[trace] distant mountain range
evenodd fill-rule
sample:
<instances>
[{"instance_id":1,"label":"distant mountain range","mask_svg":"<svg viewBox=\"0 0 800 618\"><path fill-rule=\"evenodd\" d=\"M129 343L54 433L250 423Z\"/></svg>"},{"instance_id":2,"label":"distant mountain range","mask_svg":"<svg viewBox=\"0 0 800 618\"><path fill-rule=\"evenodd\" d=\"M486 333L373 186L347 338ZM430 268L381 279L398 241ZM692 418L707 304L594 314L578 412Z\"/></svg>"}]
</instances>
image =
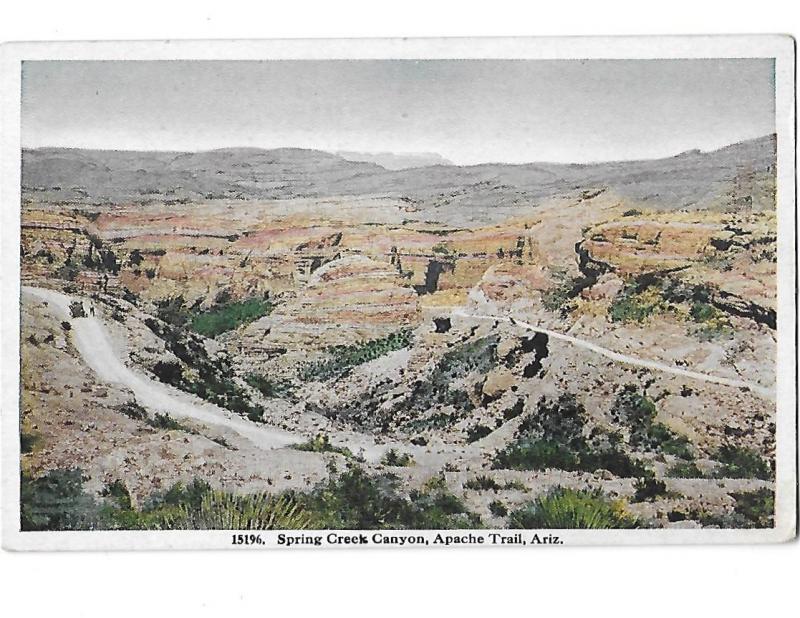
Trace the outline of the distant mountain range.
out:
<instances>
[{"instance_id":1,"label":"distant mountain range","mask_svg":"<svg viewBox=\"0 0 800 618\"><path fill-rule=\"evenodd\" d=\"M267 200L299 197L382 196L404 199L424 210L445 207L452 209L526 206L559 193L610 189L623 197L646 202L653 208L700 208L715 204L752 176L774 177L776 157L776 137L771 135L708 152L690 151L666 159L585 164L555 164L551 163L456 165L442 163L407 169L389 169L377 163L379 154L371 161L352 161L340 155L314 150L291 148L272 149L229 148L203 152L155 152L107 151L53 148L27 149L22 152L23 200L45 203L105 204L186 201L213 199ZM756 197L753 208L772 207L767 198L761 205Z\"/></svg>"},{"instance_id":2,"label":"distant mountain range","mask_svg":"<svg viewBox=\"0 0 800 618\"><path fill-rule=\"evenodd\" d=\"M336 151L333 153L346 160L354 162L369 162L377 164L388 170L396 170L416 168L437 165L442 165L453 166L452 162L446 159L437 153L402 153L382 152L376 153L348 151Z\"/></svg>"}]
</instances>

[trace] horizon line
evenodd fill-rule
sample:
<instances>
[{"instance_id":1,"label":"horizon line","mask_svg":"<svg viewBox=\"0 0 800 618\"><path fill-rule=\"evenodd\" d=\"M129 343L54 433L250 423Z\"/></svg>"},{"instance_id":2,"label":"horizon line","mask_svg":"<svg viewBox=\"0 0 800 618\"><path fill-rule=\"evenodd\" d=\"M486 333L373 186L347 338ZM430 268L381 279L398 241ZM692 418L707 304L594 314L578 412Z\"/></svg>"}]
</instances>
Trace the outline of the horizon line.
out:
<instances>
[{"instance_id":1,"label":"horizon line","mask_svg":"<svg viewBox=\"0 0 800 618\"><path fill-rule=\"evenodd\" d=\"M76 146L54 146L50 145L32 146L21 145L20 152L40 150L65 150L103 152L178 154L200 154L231 150L249 150L267 152L279 150L295 150L324 153L340 158L345 161L357 163L370 163L388 171L402 171L408 169L417 169L429 167L458 167L465 168L492 165L520 166L537 165L568 165L581 166L666 160L690 153L710 154L737 145L777 137L777 133L773 131L759 136L729 143L712 149L691 148L668 155L658 157L623 159L594 160L585 162L551 161L531 161L521 162L487 161L476 163L461 164L453 162L451 158L435 151L422 152L382 150L370 151L347 149L327 150L329 149L292 146L262 147L258 146L223 146L215 148L193 150L157 149L142 150L138 149L95 148ZM349 152L373 155L387 154L403 156L428 154L437 155L450 163L438 163L391 170L371 161L353 161L342 156L339 152Z\"/></svg>"}]
</instances>

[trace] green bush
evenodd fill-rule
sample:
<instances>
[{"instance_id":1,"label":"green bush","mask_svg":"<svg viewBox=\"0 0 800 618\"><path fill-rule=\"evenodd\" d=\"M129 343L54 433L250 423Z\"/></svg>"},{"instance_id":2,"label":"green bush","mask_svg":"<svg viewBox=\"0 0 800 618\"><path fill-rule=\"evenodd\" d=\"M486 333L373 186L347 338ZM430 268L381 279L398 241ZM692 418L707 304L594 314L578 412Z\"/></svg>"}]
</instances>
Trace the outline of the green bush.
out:
<instances>
[{"instance_id":1,"label":"green bush","mask_svg":"<svg viewBox=\"0 0 800 618\"><path fill-rule=\"evenodd\" d=\"M501 489L508 490L514 490L527 492L528 488L519 480L514 479L504 483Z\"/></svg>"},{"instance_id":2,"label":"green bush","mask_svg":"<svg viewBox=\"0 0 800 618\"><path fill-rule=\"evenodd\" d=\"M635 493L633 499L634 502L653 501L659 497L665 496L668 494L665 483L652 477L644 477L637 480L634 484Z\"/></svg>"},{"instance_id":3,"label":"green bush","mask_svg":"<svg viewBox=\"0 0 800 618\"><path fill-rule=\"evenodd\" d=\"M492 515L496 517L504 517L508 515L508 509L504 503L499 500L494 500L489 503L489 510Z\"/></svg>"},{"instance_id":4,"label":"green bush","mask_svg":"<svg viewBox=\"0 0 800 618\"><path fill-rule=\"evenodd\" d=\"M664 425L660 423L653 423L650 427L647 434L650 442L660 449L663 453L685 459L692 459L694 456L690 442L686 437L676 434Z\"/></svg>"},{"instance_id":5,"label":"green bush","mask_svg":"<svg viewBox=\"0 0 800 618\"><path fill-rule=\"evenodd\" d=\"M360 467L350 464L344 472L332 475L308 493L294 495L300 504L314 516L319 528L334 529L443 529L480 527L480 518L468 511L461 501L447 491L443 484L430 484L421 491L414 491L407 497L399 492L399 479L391 474L369 475Z\"/></svg>"},{"instance_id":6,"label":"green bush","mask_svg":"<svg viewBox=\"0 0 800 618\"><path fill-rule=\"evenodd\" d=\"M693 461L681 461L675 463L666 471L665 476L672 478L679 478L694 479L705 478L705 476Z\"/></svg>"},{"instance_id":7,"label":"green bush","mask_svg":"<svg viewBox=\"0 0 800 618\"><path fill-rule=\"evenodd\" d=\"M502 415L504 421L507 421L517 417L524 411L524 399L518 398L514 404L503 410Z\"/></svg>"},{"instance_id":8,"label":"green bush","mask_svg":"<svg viewBox=\"0 0 800 618\"><path fill-rule=\"evenodd\" d=\"M671 513L670 522L686 518L698 521L703 526L727 529L770 528L774 526L774 491L769 488L760 488L754 491L730 493L735 502L732 512L722 513L710 513L706 511L694 510L687 513Z\"/></svg>"},{"instance_id":9,"label":"green bush","mask_svg":"<svg viewBox=\"0 0 800 618\"><path fill-rule=\"evenodd\" d=\"M269 314L275 306L269 301L262 298L251 298L245 300L228 302L220 305L216 305L207 311L192 317L189 326L193 331L204 336L213 338L225 332L235 329L244 324L249 323Z\"/></svg>"},{"instance_id":10,"label":"green bush","mask_svg":"<svg viewBox=\"0 0 800 618\"><path fill-rule=\"evenodd\" d=\"M428 483L421 491L413 491L407 496L400 493L399 478L390 474L371 476L355 465L349 465L345 472L332 475L309 492L291 492L275 495L260 494L238 495L212 489L207 482L196 479L189 484L177 483L164 492L151 495L139 510L132 508L129 491L121 481L113 481L102 491L107 503L103 506L83 490L83 478L80 470L55 470L35 480L23 475L21 489L21 524L23 530L139 529L143 530L190 529L300 529L310 527L320 529L440 529L481 527L480 518L467 510L460 499L448 492L445 483Z\"/></svg>"},{"instance_id":11,"label":"green bush","mask_svg":"<svg viewBox=\"0 0 800 618\"><path fill-rule=\"evenodd\" d=\"M722 465L714 473L715 478L752 478L764 480L772 479L772 473L768 464L759 454L751 449L727 444L720 447L713 457L717 461Z\"/></svg>"},{"instance_id":12,"label":"green bush","mask_svg":"<svg viewBox=\"0 0 800 618\"><path fill-rule=\"evenodd\" d=\"M409 346L412 338L412 330L405 329L382 338L367 341L347 346L334 346L326 350L329 358L305 365L300 372L300 378L304 381L323 381L344 376L354 367L376 359L389 353Z\"/></svg>"},{"instance_id":13,"label":"green bush","mask_svg":"<svg viewBox=\"0 0 800 618\"><path fill-rule=\"evenodd\" d=\"M557 401L551 402L544 398L540 400L535 411L523 419L513 441L495 455L492 467L525 470L541 470L549 468L571 471L582 471L593 472L602 468L622 477L645 476L646 470L643 465L633 460L619 449L618 443L610 436L597 431L589 441L584 435L587 416L585 409L570 392L560 396Z\"/></svg>"},{"instance_id":14,"label":"green bush","mask_svg":"<svg viewBox=\"0 0 800 618\"><path fill-rule=\"evenodd\" d=\"M337 453L353 459L357 459L349 448L336 446L331 443L327 434L318 434L316 437L303 443L291 446L296 450L321 453L328 452Z\"/></svg>"},{"instance_id":15,"label":"green bush","mask_svg":"<svg viewBox=\"0 0 800 618\"><path fill-rule=\"evenodd\" d=\"M154 418L145 420L147 424L154 428L164 430L178 430L192 433L192 431L174 419L168 413L155 413Z\"/></svg>"},{"instance_id":16,"label":"green bush","mask_svg":"<svg viewBox=\"0 0 800 618\"><path fill-rule=\"evenodd\" d=\"M404 452L398 452L395 448L391 448L381 459L381 463L386 466L395 467L408 467L414 465L413 457L409 454Z\"/></svg>"},{"instance_id":17,"label":"green bush","mask_svg":"<svg viewBox=\"0 0 800 618\"><path fill-rule=\"evenodd\" d=\"M134 400L130 400L120 405L117 409L123 414L134 420L146 420L148 416L146 409L140 405Z\"/></svg>"},{"instance_id":18,"label":"green bush","mask_svg":"<svg viewBox=\"0 0 800 618\"><path fill-rule=\"evenodd\" d=\"M183 372L180 364L174 361L163 361L159 360L153 367L153 373L159 380L167 384L178 386L183 382Z\"/></svg>"},{"instance_id":19,"label":"green bush","mask_svg":"<svg viewBox=\"0 0 800 618\"><path fill-rule=\"evenodd\" d=\"M641 527L637 519L627 512L621 502L608 499L599 491L575 490L556 486L546 494L510 513L508 519L509 527L521 529L618 529L627 529Z\"/></svg>"},{"instance_id":20,"label":"green bush","mask_svg":"<svg viewBox=\"0 0 800 618\"><path fill-rule=\"evenodd\" d=\"M89 530L97 528L100 518L100 508L94 499L83 491L83 473L79 468L51 470L37 478L32 478L22 473L20 489L21 531L59 530Z\"/></svg>"},{"instance_id":21,"label":"green bush","mask_svg":"<svg viewBox=\"0 0 800 618\"><path fill-rule=\"evenodd\" d=\"M774 515L775 511L774 496L774 491L768 488L761 488L753 491L734 493L730 494L736 502L734 510L737 514L743 517L755 527L762 528L774 527Z\"/></svg>"},{"instance_id":22,"label":"green bush","mask_svg":"<svg viewBox=\"0 0 800 618\"><path fill-rule=\"evenodd\" d=\"M643 393L639 393L636 386L628 383L618 395L611 411L611 416L617 423L627 426L630 431L630 442L632 446L649 450L659 450L664 453L685 459L692 459L694 455L691 448L691 444L687 438L676 434L663 424L653 422L657 414L656 404Z\"/></svg>"},{"instance_id":23,"label":"green bush","mask_svg":"<svg viewBox=\"0 0 800 618\"><path fill-rule=\"evenodd\" d=\"M31 453L40 439L38 435L21 431L20 434L20 451L22 454Z\"/></svg>"},{"instance_id":24,"label":"green bush","mask_svg":"<svg viewBox=\"0 0 800 618\"><path fill-rule=\"evenodd\" d=\"M612 321L625 323L634 322L644 322L653 316L669 311L669 306L656 286L652 286L639 290L637 285L629 285L616 296L609 307L608 314Z\"/></svg>"},{"instance_id":25,"label":"green bush","mask_svg":"<svg viewBox=\"0 0 800 618\"><path fill-rule=\"evenodd\" d=\"M463 485L464 489L480 491L489 491L487 490L496 491L502 489L502 486L497 483L493 478L486 475L480 475L466 481Z\"/></svg>"},{"instance_id":26,"label":"green bush","mask_svg":"<svg viewBox=\"0 0 800 618\"><path fill-rule=\"evenodd\" d=\"M472 426L467 429L467 442L470 443L477 441L491 434L493 430L491 428L481 424L477 424Z\"/></svg>"},{"instance_id":27,"label":"green bush","mask_svg":"<svg viewBox=\"0 0 800 618\"><path fill-rule=\"evenodd\" d=\"M156 311L156 315L158 319L170 325L180 327L185 325L191 316L190 310L185 305L185 301L182 295L171 297L155 301ZM155 271L153 271L153 276L155 275Z\"/></svg>"},{"instance_id":28,"label":"green bush","mask_svg":"<svg viewBox=\"0 0 800 618\"><path fill-rule=\"evenodd\" d=\"M493 468L506 469L529 470L542 470L550 468L572 471L581 469L578 453L566 446L553 441L536 439L519 439L500 452L496 454L493 464Z\"/></svg>"},{"instance_id":29,"label":"green bush","mask_svg":"<svg viewBox=\"0 0 800 618\"><path fill-rule=\"evenodd\" d=\"M693 320L698 326L690 331L702 341L710 341L716 339L723 338L730 339L733 335L733 329L728 318L724 313L708 303L700 301L696 301L691 304L690 315Z\"/></svg>"},{"instance_id":30,"label":"green bush","mask_svg":"<svg viewBox=\"0 0 800 618\"><path fill-rule=\"evenodd\" d=\"M164 513L160 523L161 528L167 530L268 530L305 529L311 527L312 517L289 496L275 496L262 493L245 495L235 495L221 491L209 491L204 493L197 508L183 503L176 510Z\"/></svg>"},{"instance_id":31,"label":"green bush","mask_svg":"<svg viewBox=\"0 0 800 618\"><path fill-rule=\"evenodd\" d=\"M132 507L132 501L130 493L126 485L121 480L117 479L105 485L100 495L112 499L117 507L123 510L130 510Z\"/></svg>"},{"instance_id":32,"label":"green bush","mask_svg":"<svg viewBox=\"0 0 800 618\"><path fill-rule=\"evenodd\" d=\"M212 358L208 353L202 338L179 327L172 326L148 317L144 322L151 331L163 340L168 350L194 371L184 373L182 365L174 361L158 361L153 369L154 374L161 380L189 393L255 421L262 421L264 410L260 405L251 403L248 390L238 385L234 380L235 374L226 355L219 354Z\"/></svg>"},{"instance_id":33,"label":"green bush","mask_svg":"<svg viewBox=\"0 0 800 618\"><path fill-rule=\"evenodd\" d=\"M248 374L245 378L247 384L259 391L265 398L274 398L291 399L293 396L291 382L280 380L273 380L262 375L256 374Z\"/></svg>"}]
</instances>

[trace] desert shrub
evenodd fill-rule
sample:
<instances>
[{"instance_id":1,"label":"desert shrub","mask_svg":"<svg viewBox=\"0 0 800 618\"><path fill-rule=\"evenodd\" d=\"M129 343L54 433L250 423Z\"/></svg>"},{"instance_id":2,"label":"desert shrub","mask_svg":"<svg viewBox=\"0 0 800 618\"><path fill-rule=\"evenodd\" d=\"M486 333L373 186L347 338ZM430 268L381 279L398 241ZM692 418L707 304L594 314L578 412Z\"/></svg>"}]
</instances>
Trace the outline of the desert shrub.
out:
<instances>
[{"instance_id":1,"label":"desert shrub","mask_svg":"<svg viewBox=\"0 0 800 618\"><path fill-rule=\"evenodd\" d=\"M239 450L230 444L224 437L220 436L216 436L209 439L219 445L227 449L232 450Z\"/></svg>"},{"instance_id":2,"label":"desert shrub","mask_svg":"<svg viewBox=\"0 0 800 618\"><path fill-rule=\"evenodd\" d=\"M493 468L506 468L522 470L540 470L551 468L572 471L580 469L578 454L566 446L553 441L521 439L517 441L496 455L493 464Z\"/></svg>"},{"instance_id":3,"label":"desert shrub","mask_svg":"<svg viewBox=\"0 0 800 618\"><path fill-rule=\"evenodd\" d=\"M214 358L210 357L201 338L180 328L148 317L144 322L153 333L163 340L168 350L196 371L185 375L180 364L173 361L158 361L153 371L159 379L210 402L256 421L262 420L264 411L261 406L250 401L248 390L238 385L234 379L234 372L226 355L218 354Z\"/></svg>"},{"instance_id":4,"label":"desert shrub","mask_svg":"<svg viewBox=\"0 0 800 618\"><path fill-rule=\"evenodd\" d=\"M692 450L690 441L684 436L677 435L664 425L660 423L654 423L649 427L648 436L652 443L664 453L684 459L692 459L694 455Z\"/></svg>"},{"instance_id":5,"label":"desert shrub","mask_svg":"<svg viewBox=\"0 0 800 618\"><path fill-rule=\"evenodd\" d=\"M122 485L103 493L115 498L112 505L104 508L104 526L111 529L152 529L159 530L244 529L248 530L301 529L309 527L312 517L287 495L270 495L262 493L239 495L212 489L207 482L196 479L187 485L176 483L165 492L151 495L140 510L133 509L129 501L125 502Z\"/></svg>"},{"instance_id":6,"label":"desert shrub","mask_svg":"<svg viewBox=\"0 0 800 618\"><path fill-rule=\"evenodd\" d=\"M414 465L413 457L409 454L404 452L398 452L395 448L391 448L381 459L381 464L392 467L406 467Z\"/></svg>"},{"instance_id":7,"label":"desert shrub","mask_svg":"<svg viewBox=\"0 0 800 618\"><path fill-rule=\"evenodd\" d=\"M120 479L116 479L111 482L106 484L100 495L104 497L109 498L113 501L118 508L125 510L130 510L132 507L132 501L130 493L126 485Z\"/></svg>"},{"instance_id":8,"label":"desert shrub","mask_svg":"<svg viewBox=\"0 0 800 618\"><path fill-rule=\"evenodd\" d=\"M205 481L196 477L189 483L178 482L169 487L165 492L152 495L145 505L145 510L154 511L159 509L183 506L188 506L198 510L203 496L212 490L211 486Z\"/></svg>"},{"instance_id":9,"label":"desert shrub","mask_svg":"<svg viewBox=\"0 0 800 618\"><path fill-rule=\"evenodd\" d=\"M73 263L69 262L58 268L55 273L56 277L62 279L69 281L74 281L81 270Z\"/></svg>"},{"instance_id":10,"label":"desert shrub","mask_svg":"<svg viewBox=\"0 0 800 618\"><path fill-rule=\"evenodd\" d=\"M672 478L684 478L691 479L704 478L705 476L693 461L680 461L675 463L666 471L665 476Z\"/></svg>"},{"instance_id":11,"label":"desert shrub","mask_svg":"<svg viewBox=\"0 0 800 618\"><path fill-rule=\"evenodd\" d=\"M481 424L477 424L472 426L467 429L467 442L471 443L479 440L491 434L493 430L489 427Z\"/></svg>"},{"instance_id":12,"label":"desert shrub","mask_svg":"<svg viewBox=\"0 0 800 618\"><path fill-rule=\"evenodd\" d=\"M527 492L528 488L519 480L514 479L505 482L502 487L502 489L507 490L515 490Z\"/></svg>"},{"instance_id":13,"label":"desert shrub","mask_svg":"<svg viewBox=\"0 0 800 618\"><path fill-rule=\"evenodd\" d=\"M507 421L517 417L524 411L524 401L522 398L518 398L511 406L503 410L502 415L503 419Z\"/></svg>"},{"instance_id":14,"label":"desert shrub","mask_svg":"<svg viewBox=\"0 0 800 618\"><path fill-rule=\"evenodd\" d=\"M290 382L281 380L274 380L258 374L248 374L245 378L246 383L254 388L267 398L277 398L290 399L293 397L292 386Z\"/></svg>"},{"instance_id":15,"label":"desert shrub","mask_svg":"<svg viewBox=\"0 0 800 618\"><path fill-rule=\"evenodd\" d=\"M20 434L20 452L23 454L32 452L39 441L39 436L33 433L21 431Z\"/></svg>"},{"instance_id":16,"label":"desert shrub","mask_svg":"<svg viewBox=\"0 0 800 618\"><path fill-rule=\"evenodd\" d=\"M95 500L83 491L83 473L79 468L51 470L37 478L32 478L22 473L20 489L21 531L49 530L88 530L97 528L101 510Z\"/></svg>"},{"instance_id":17,"label":"desert shrub","mask_svg":"<svg viewBox=\"0 0 800 618\"><path fill-rule=\"evenodd\" d=\"M652 501L659 497L667 495L666 485L663 481L650 477L644 477L637 480L634 484L635 493L633 499L634 502Z\"/></svg>"},{"instance_id":18,"label":"desert shrub","mask_svg":"<svg viewBox=\"0 0 800 618\"><path fill-rule=\"evenodd\" d=\"M221 491L208 491L202 495L199 505L195 508L184 503L174 511L167 511L161 519L160 528L170 530L264 530L303 529L311 527L312 517L306 512L292 498L285 495L275 496L262 493L241 496Z\"/></svg>"},{"instance_id":19,"label":"desert shrub","mask_svg":"<svg viewBox=\"0 0 800 618\"><path fill-rule=\"evenodd\" d=\"M618 442L607 435L595 431L588 441L584 433L587 415L584 408L571 393L565 393L554 402L543 397L538 403L536 411L528 415L521 423L513 441L494 456L493 468L506 468L524 470L538 470L552 468L570 471L594 471L604 469L623 477L644 476L645 466L633 460L619 449Z\"/></svg>"},{"instance_id":20,"label":"desert shrub","mask_svg":"<svg viewBox=\"0 0 800 618\"><path fill-rule=\"evenodd\" d=\"M685 459L692 459L693 455L690 442L687 438L676 434L663 424L653 422L657 414L656 404L644 394L639 392L636 386L629 384L623 387L622 391L618 394L611 412L612 417L616 422L628 427L630 431L630 445L647 450L659 450L664 453Z\"/></svg>"},{"instance_id":21,"label":"desert shrub","mask_svg":"<svg viewBox=\"0 0 800 618\"><path fill-rule=\"evenodd\" d=\"M351 345L334 346L325 350L329 357L323 360L305 365L300 372L301 379L305 381L323 381L344 376L354 367L381 357L391 352L410 346L412 330L406 329L391 334L385 337L371 340Z\"/></svg>"},{"instance_id":22,"label":"desert shrub","mask_svg":"<svg viewBox=\"0 0 800 618\"><path fill-rule=\"evenodd\" d=\"M689 519L699 522L702 526L729 529L756 528L770 528L774 526L774 491L769 488L761 488L751 491L730 493L735 502L732 512L712 513L704 510L694 509L684 513L670 513L670 521Z\"/></svg>"},{"instance_id":23,"label":"desert shrub","mask_svg":"<svg viewBox=\"0 0 800 618\"><path fill-rule=\"evenodd\" d=\"M148 418L148 415L146 410L134 400L130 400L120 405L117 408L121 413L135 420L144 420Z\"/></svg>"},{"instance_id":24,"label":"desert shrub","mask_svg":"<svg viewBox=\"0 0 800 618\"><path fill-rule=\"evenodd\" d=\"M652 424L657 412L655 404L645 395L639 393L636 386L629 384L623 387L622 391L618 394L614 405L611 411L612 418L618 423L628 426L631 430L631 443L637 443L646 442L647 431Z\"/></svg>"},{"instance_id":25,"label":"desert shrub","mask_svg":"<svg viewBox=\"0 0 800 618\"><path fill-rule=\"evenodd\" d=\"M293 494L299 503L314 516L319 528L339 529L440 529L480 527L480 520L476 515L469 513L463 503L456 497L449 493L443 484L427 486L420 491L414 491L407 497L400 493L398 478L391 474L369 475L359 466L349 465L344 472L332 475L308 493Z\"/></svg>"},{"instance_id":26,"label":"desert shrub","mask_svg":"<svg viewBox=\"0 0 800 618\"><path fill-rule=\"evenodd\" d=\"M176 430L185 431L189 433L193 432L166 413L156 413L152 419L148 418L145 422L153 428L164 430Z\"/></svg>"},{"instance_id":27,"label":"desert shrub","mask_svg":"<svg viewBox=\"0 0 800 618\"><path fill-rule=\"evenodd\" d=\"M250 406L246 413L248 420L255 422L264 422L264 408L258 405Z\"/></svg>"},{"instance_id":28,"label":"desert shrub","mask_svg":"<svg viewBox=\"0 0 800 618\"><path fill-rule=\"evenodd\" d=\"M669 310L669 306L657 286L651 286L641 290L635 285L628 285L616 296L609 307L608 312L610 319L614 322L645 322L652 316L663 313Z\"/></svg>"},{"instance_id":29,"label":"desert shrub","mask_svg":"<svg viewBox=\"0 0 800 618\"><path fill-rule=\"evenodd\" d=\"M190 311L185 305L184 297L180 295L159 300L155 302L156 310L156 315L158 319L171 325L180 327L186 324L190 317Z\"/></svg>"},{"instance_id":30,"label":"desert shrub","mask_svg":"<svg viewBox=\"0 0 800 618\"><path fill-rule=\"evenodd\" d=\"M496 491L502 489L502 486L497 483L493 478L486 475L480 475L468 480L462 485L466 489L480 491L489 491L487 490Z\"/></svg>"},{"instance_id":31,"label":"desert shrub","mask_svg":"<svg viewBox=\"0 0 800 618\"><path fill-rule=\"evenodd\" d=\"M736 502L734 509L735 513L743 517L755 527L762 528L774 527L774 515L775 511L774 496L774 491L768 488L761 488L756 490L748 492L740 492L730 494Z\"/></svg>"},{"instance_id":32,"label":"desert shrub","mask_svg":"<svg viewBox=\"0 0 800 618\"><path fill-rule=\"evenodd\" d=\"M639 210L635 209L628 209L622 213L622 217L638 216L642 214L643 213Z\"/></svg>"},{"instance_id":33,"label":"desert shrub","mask_svg":"<svg viewBox=\"0 0 800 618\"><path fill-rule=\"evenodd\" d=\"M162 382L173 385L181 385L183 378L183 372L180 364L174 361L157 361L153 368L154 375Z\"/></svg>"},{"instance_id":34,"label":"desert shrub","mask_svg":"<svg viewBox=\"0 0 800 618\"><path fill-rule=\"evenodd\" d=\"M508 517L509 528L528 529L552 528L557 529L599 529L618 528L627 529L640 527L639 521L627 512L621 501L611 501L599 491L575 490L556 486L546 494L510 513Z\"/></svg>"},{"instance_id":35,"label":"desert shrub","mask_svg":"<svg viewBox=\"0 0 800 618\"><path fill-rule=\"evenodd\" d=\"M723 338L730 339L733 335L733 329L727 316L708 302L696 301L692 303L690 310L690 316L697 325L690 331L702 341L710 341L716 339Z\"/></svg>"},{"instance_id":36,"label":"desert shrub","mask_svg":"<svg viewBox=\"0 0 800 618\"><path fill-rule=\"evenodd\" d=\"M138 305L138 297L130 290L127 288L123 288L122 299L134 305Z\"/></svg>"},{"instance_id":37,"label":"desert shrub","mask_svg":"<svg viewBox=\"0 0 800 618\"><path fill-rule=\"evenodd\" d=\"M712 269L724 272L728 272L732 270L733 266L732 259L727 256L716 254L712 254L704 257L703 259L703 263Z\"/></svg>"},{"instance_id":38,"label":"desert shrub","mask_svg":"<svg viewBox=\"0 0 800 618\"><path fill-rule=\"evenodd\" d=\"M508 515L508 509L502 501L498 500L492 500L489 504L489 510L492 515L499 518L504 517Z\"/></svg>"},{"instance_id":39,"label":"desert shrub","mask_svg":"<svg viewBox=\"0 0 800 618\"><path fill-rule=\"evenodd\" d=\"M128 261L129 265L134 266L140 266L144 260L144 258L138 248L134 248L130 253L128 257Z\"/></svg>"},{"instance_id":40,"label":"desert shrub","mask_svg":"<svg viewBox=\"0 0 800 618\"><path fill-rule=\"evenodd\" d=\"M454 529L481 528L482 524L479 516L469 511L461 499L446 490L411 491L409 498L413 507L413 523L410 527L417 529Z\"/></svg>"},{"instance_id":41,"label":"desert shrub","mask_svg":"<svg viewBox=\"0 0 800 618\"><path fill-rule=\"evenodd\" d=\"M350 458L357 458L348 447L342 447L336 446L331 443L327 434L318 434L316 437L303 443L291 446L296 450L311 452L316 452L320 453L327 452L337 453Z\"/></svg>"},{"instance_id":42,"label":"desert shrub","mask_svg":"<svg viewBox=\"0 0 800 618\"><path fill-rule=\"evenodd\" d=\"M713 458L722 465L714 473L715 478L754 478L768 481L772 476L770 466L757 452L748 448L725 444L718 449Z\"/></svg>"},{"instance_id":43,"label":"desert shrub","mask_svg":"<svg viewBox=\"0 0 800 618\"><path fill-rule=\"evenodd\" d=\"M237 328L267 315L273 310L274 306L271 302L263 298L250 298L242 301L231 301L220 305L216 305L207 311L194 316L189 323L191 330L207 337L215 337L223 333Z\"/></svg>"}]
</instances>

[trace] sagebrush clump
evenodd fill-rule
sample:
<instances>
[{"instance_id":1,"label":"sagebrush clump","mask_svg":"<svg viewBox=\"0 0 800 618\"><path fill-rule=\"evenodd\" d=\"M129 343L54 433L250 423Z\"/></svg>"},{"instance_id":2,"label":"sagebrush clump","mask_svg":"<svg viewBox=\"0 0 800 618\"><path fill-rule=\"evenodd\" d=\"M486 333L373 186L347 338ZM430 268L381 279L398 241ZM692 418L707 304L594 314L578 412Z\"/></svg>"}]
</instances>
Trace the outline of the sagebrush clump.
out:
<instances>
[{"instance_id":1,"label":"sagebrush clump","mask_svg":"<svg viewBox=\"0 0 800 618\"><path fill-rule=\"evenodd\" d=\"M626 510L622 502L609 499L599 491L576 490L558 486L552 489L545 495L511 512L508 517L509 528L532 529L546 528L561 529L600 529L615 528L626 529L642 527L640 522Z\"/></svg>"}]
</instances>

